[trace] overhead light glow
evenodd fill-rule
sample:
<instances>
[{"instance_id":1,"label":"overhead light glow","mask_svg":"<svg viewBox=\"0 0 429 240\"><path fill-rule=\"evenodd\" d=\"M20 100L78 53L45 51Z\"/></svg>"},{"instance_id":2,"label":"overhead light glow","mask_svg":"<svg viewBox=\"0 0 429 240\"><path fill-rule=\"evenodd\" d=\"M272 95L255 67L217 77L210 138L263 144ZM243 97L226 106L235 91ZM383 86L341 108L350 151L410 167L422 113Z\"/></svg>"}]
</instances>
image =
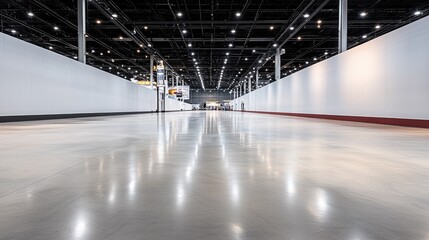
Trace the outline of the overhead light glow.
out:
<instances>
[{"instance_id":1,"label":"overhead light glow","mask_svg":"<svg viewBox=\"0 0 429 240\"><path fill-rule=\"evenodd\" d=\"M248 61L248 58L245 58L245 61Z\"/></svg>"},{"instance_id":2,"label":"overhead light glow","mask_svg":"<svg viewBox=\"0 0 429 240\"><path fill-rule=\"evenodd\" d=\"M288 28L291 30L292 30L296 29L293 27Z\"/></svg>"},{"instance_id":3,"label":"overhead light glow","mask_svg":"<svg viewBox=\"0 0 429 240\"><path fill-rule=\"evenodd\" d=\"M303 18L308 18L310 15L307 13L303 15L305 17Z\"/></svg>"},{"instance_id":4,"label":"overhead light glow","mask_svg":"<svg viewBox=\"0 0 429 240\"><path fill-rule=\"evenodd\" d=\"M362 38L365 39L367 38L367 35L363 35Z\"/></svg>"},{"instance_id":5,"label":"overhead light glow","mask_svg":"<svg viewBox=\"0 0 429 240\"><path fill-rule=\"evenodd\" d=\"M273 45L273 47L277 47L278 46L275 42Z\"/></svg>"},{"instance_id":6,"label":"overhead light glow","mask_svg":"<svg viewBox=\"0 0 429 240\"><path fill-rule=\"evenodd\" d=\"M97 25L98 24L101 24L101 20L96 20Z\"/></svg>"},{"instance_id":7,"label":"overhead light glow","mask_svg":"<svg viewBox=\"0 0 429 240\"><path fill-rule=\"evenodd\" d=\"M298 35L297 40L301 40L302 38L303 37L299 36Z\"/></svg>"},{"instance_id":8,"label":"overhead light glow","mask_svg":"<svg viewBox=\"0 0 429 240\"><path fill-rule=\"evenodd\" d=\"M196 54L193 52L190 54L193 56Z\"/></svg>"},{"instance_id":9,"label":"overhead light glow","mask_svg":"<svg viewBox=\"0 0 429 240\"><path fill-rule=\"evenodd\" d=\"M259 60L258 63L262 63L262 60Z\"/></svg>"},{"instance_id":10,"label":"overhead light glow","mask_svg":"<svg viewBox=\"0 0 429 240\"><path fill-rule=\"evenodd\" d=\"M148 26L144 26L144 29L147 30L148 28Z\"/></svg>"},{"instance_id":11,"label":"overhead light glow","mask_svg":"<svg viewBox=\"0 0 429 240\"><path fill-rule=\"evenodd\" d=\"M367 13L366 12L362 12L361 11L360 16L363 17L367 16Z\"/></svg>"},{"instance_id":12,"label":"overhead light glow","mask_svg":"<svg viewBox=\"0 0 429 240\"><path fill-rule=\"evenodd\" d=\"M317 24L321 24L322 22L322 20L318 20L317 23Z\"/></svg>"},{"instance_id":13,"label":"overhead light glow","mask_svg":"<svg viewBox=\"0 0 429 240\"><path fill-rule=\"evenodd\" d=\"M149 42L148 47L152 47L152 46Z\"/></svg>"},{"instance_id":14,"label":"overhead light glow","mask_svg":"<svg viewBox=\"0 0 429 240\"><path fill-rule=\"evenodd\" d=\"M112 15L113 18L117 18L119 16L115 13L113 14Z\"/></svg>"},{"instance_id":15,"label":"overhead light glow","mask_svg":"<svg viewBox=\"0 0 429 240\"><path fill-rule=\"evenodd\" d=\"M236 14L236 17L240 17L241 15L241 13L240 12L236 12L235 16Z\"/></svg>"},{"instance_id":16,"label":"overhead light glow","mask_svg":"<svg viewBox=\"0 0 429 240\"><path fill-rule=\"evenodd\" d=\"M380 25L376 25L375 28L376 29L380 29L382 27Z\"/></svg>"},{"instance_id":17,"label":"overhead light glow","mask_svg":"<svg viewBox=\"0 0 429 240\"><path fill-rule=\"evenodd\" d=\"M177 15L178 17L182 17L183 16L182 12L178 12Z\"/></svg>"},{"instance_id":18,"label":"overhead light glow","mask_svg":"<svg viewBox=\"0 0 429 240\"><path fill-rule=\"evenodd\" d=\"M226 52L227 57L230 53L228 52Z\"/></svg>"},{"instance_id":19,"label":"overhead light glow","mask_svg":"<svg viewBox=\"0 0 429 240\"><path fill-rule=\"evenodd\" d=\"M420 11L415 11L414 14L416 16L418 16L422 14L422 12Z\"/></svg>"},{"instance_id":20,"label":"overhead light glow","mask_svg":"<svg viewBox=\"0 0 429 240\"><path fill-rule=\"evenodd\" d=\"M50 47L48 48L52 50L54 48L52 46L48 46Z\"/></svg>"},{"instance_id":21,"label":"overhead light glow","mask_svg":"<svg viewBox=\"0 0 429 240\"><path fill-rule=\"evenodd\" d=\"M188 31L184 29L183 31L182 29L182 33L186 34L187 32Z\"/></svg>"},{"instance_id":22,"label":"overhead light glow","mask_svg":"<svg viewBox=\"0 0 429 240\"><path fill-rule=\"evenodd\" d=\"M254 53L257 51L254 49L251 51Z\"/></svg>"},{"instance_id":23,"label":"overhead light glow","mask_svg":"<svg viewBox=\"0 0 429 240\"><path fill-rule=\"evenodd\" d=\"M236 32L235 28L234 30L233 28L231 31L232 34L235 34Z\"/></svg>"},{"instance_id":24,"label":"overhead light glow","mask_svg":"<svg viewBox=\"0 0 429 240\"><path fill-rule=\"evenodd\" d=\"M192 47L192 43L188 43L187 47L188 45L188 47Z\"/></svg>"},{"instance_id":25,"label":"overhead light glow","mask_svg":"<svg viewBox=\"0 0 429 240\"><path fill-rule=\"evenodd\" d=\"M273 30L274 28L274 26L270 26L270 30Z\"/></svg>"},{"instance_id":26,"label":"overhead light glow","mask_svg":"<svg viewBox=\"0 0 429 240\"><path fill-rule=\"evenodd\" d=\"M233 44L231 43L227 46L232 47L233 47Z\"/></svg>"},{"instance_id":27,"label":"overhead light glow","mask_svg":"<svg viewBox=\"0 0 429 240\"><path fill-rule=\"evenodd\" d=\"M57 30L55 31L59 30L59 27L58 26L54 26L54 30Z\"/></svg>"},{"instance_id":28,"label":"overhead light glow","mask_svg":"<svg viewBox=\"0 0 429 240\"><path fill-rule=\"evenodd\" d=\"M30 17L33 17L35 15L31 12L29 12L26 14Z\"/></svg>"},{"instance_id":29,"label":"overhead light glow","mask_svg":"<svg viewBox=\"0 0 429 240\"><path fill-rule=\"evenodd\" d=\"M16 30L12 29L11 31L14 35L16 32Z\"/></svg>"}]
</instances>

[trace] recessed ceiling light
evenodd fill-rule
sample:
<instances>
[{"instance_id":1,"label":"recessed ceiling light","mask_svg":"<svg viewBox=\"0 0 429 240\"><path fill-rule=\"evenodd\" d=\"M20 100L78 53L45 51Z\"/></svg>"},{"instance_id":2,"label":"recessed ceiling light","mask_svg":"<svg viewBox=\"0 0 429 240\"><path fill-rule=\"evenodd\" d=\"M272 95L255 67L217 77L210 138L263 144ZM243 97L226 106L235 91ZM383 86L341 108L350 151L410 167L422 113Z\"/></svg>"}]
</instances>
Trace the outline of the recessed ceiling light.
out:
<instances>
[{"instance_id":1,"label":"recessed ceiling light","mask_svg":"<svg viewBox=\"0 0 429 240\"><path fill-rule=\"evenodd\" d=\"M318 60L316 59L318 58L313 58L314 61Z\"/></svg>"},{"instance_id":2,"label":"recessed ceiling light","mask_svg":"<svg viewBox=\"0 0 429 240\"><path fill-rule=\"evenodd\" d=\"M275 43L274 42L273 47L277 47L277 44Z\"/></svg>"},{"instance_id":3,"label":"recessed ceiling light","mask_svg":"<svg viewBox=\"0 0 429 240\"><path fill-rule=\"evenodd\" d=\"M188 45L188 47L192 47L192 43L188 43L187 47Z\"/></svg>"},{"instance_id":4,"label":"recessed ceiling light","mask_svg":"<svg viewBox=\"0 0 429 240\"><path fill-rule=\"evenodd\" d=\"M367 13L366 12L362 12L361 11L360 16L363 17L367 16Z\"/></svg>"},{"instance_id":5,"label":"recessed ceiling light","mask_svg":"<svg viewBox=\"0 0 429 240\"><path fill-rule=\"evenodd\" d=\"M297 40L301 40L302 38L303 37L299 36L298 35Z\"/></svg>"},{"instance_id":6,"label":"recessed ceiling light","mask_svg":"<svg viewBox=\"0 0 429 240\"><path fill-rule=\"evenodd\" d=\"M420 11L415 11L414 14L416 16L418 16L422 14L422 12Z\"/></svg>"},{"instance_id":7,"label":"recessed ceiling light","mask_svg":"<svg viewBox=\"0 0 429 240\"><path fill-rule=\"evenodd\" d=\"M113 18L117 18L119 16L115 13L113 14L112 15Z\"/></svg>"},{"instance_id":8,"label":"recessed ceiling light","mask_svg":"<svg viewBox=\"0 0 429 240\"><path fill-rule=\"evenodd\" d=\"M367 38L367 35L363 35L362 38L365 39Z\"/></svg>"},{"instance_id":9,"label":"recessed ceiling light","mask_svg":"<svg viewBox=\"0 0 429 240\"><path fill-rule=\"evenodd\" d=\"M376 29L380 29L382 27L380 25L376 25L375 28Z\"/></svg>"},{"instance_id":10,"label":"recessed ceiling light","mask_svg":"<svg viewBox=\"0 0 429 240\"><path fill-rule=\"evenodd\" d=\"M48 48L52 50L54 48L52 46L48 46L50 47Z\"/></svg>"},{"instance_id":11,"label":"recessed ceiling light","mask_svg":"<svg viewBox=\"0 0 429 240\"><path fill-rule=\"evenodd\" d=\"M233 47L233 44L231 43L227 46L232 47Z\"/></svg>"},{"instance_id":12,"label":"recessed ceiling light","mask_svg":"<svg viewBox=\"0 0 429 240\"><path fill-rule=\"evenodd\" d=\"M96 20L97 25L98 24L101 24L101 20Z\"/></svg>"},{"instance_id":13,"label":"recessed ceiling light","mask_svg":"<svg viewBox=\"0 0 429 240\"><path fill-rule=\"evenodd\" d=\"M122 40L124 38L122 36L118 36L120 37L118 38Z\"/></svg>"},{"instance_id":14,"label":"recessed ceiling light","mask_svg":"<svg viewBox=\"0 0 429 240\"><path fill-rule=\"evenodd\" d=\"M193 52L190 54L193 56L196 54Z\"/></svg>"},{"instance_id":15,"label":"recessed ceiling light","mask_svg":"<svg viewBox=\"0 0 429 240\"><path fill-rule=\"evenodd\" d=\"M56 30L56 31L60 29L58 28L60 27L54 26L54 30Z\"/></svg>"},{"instance_id":16,"label":"recessed ceiling light","mask_svg":"<svg viewBox=\"0 0 429 240\"><path fill-rule=\"evenodd\" d=\"M305 17L303 18L308 18L310 15L307 13L303 15Z\"/></svg>"},{"instance_id":17,"label":"recessed ceiling light","mask_svg":"<svg viewBox=\"0 0 429 240\"><path fill-rule=\"evenodd\" d=\"M137 49L137 53L140 53L140 51L141 50Z\"/></svg>"},{"instance_id":18,"label":"recessed ceiling light","mask_svg":"<svg viewBox=\"0 0 429 240\"><path fill-rule=\"evenodd\" d=\"M32 12L28 12L27 15L31 17L35 16L34 15Z\"/></svg>"},{"instance_id":19,"label":"recessed ceiling light","mask_svg":"<svg viewBox=\"0 0 429 240\"><path fill-rule=\"evenodd\" d=\"M237 32L235 31L237 30L233 29L232 28L231 33L235 34Z\"/></svg>"},{"instance_id":20,"label":"recessed ceiling light","mask_svg":"<svg viewBox=\"0 0 429 240\"><path fill-rule=\"evenodd\" d=\"M16 30L12 29L11 31L14 35L16 32Z\"/></svg>"},{"instance_id":21,"label":"recessed ceiling light","mask_svg":"<svg viewBox=\"0 0 429 240\"><path fill-rule=\"evenodd\" d=\"M237 12L235 13L236 17L240 17L241 15L241 13L239 12Z\"/></svg>"},{"instance_id":22,"label":"recessed ceiling light","mask_svg":"<svg viewBox=\"0 0 429 240\"><path fill-rule=\"evenodd\" d=\"M322 22L322 20L318 20L317 23L317 24L321 24Z\"/></svg>"},{"instance_id":23,"label":"recessed ceiling light","mask_svg":"<svg viewBox=\"0 0 429 240\"><path fill-rule=\"evenodd\" d=\"M182 17L183 16L182 12L178 12L177 15L178 17Z\"/></svg>"},{"instance_id":24,"label":"recessed ceiling light","mask_svg":"<svg viewBox=\"0 0 429 240\"><path fill-rule=\"evenodd\" d=\"M292 30L296 29L293 27L288 28L291 30Z\"/></svg>"},{"instance_id":25,"label":"recessed ceiling light","mask_svg":"<svg viewBox=\"0 0 429 240\"><path fill-rule=\"evenodd\" d=\"M262 60L259 60L258 63L262 63Z\"/></svg>"},{"instance_id":26,"label":"recessed ceiling light","mask_svg":"<svg viewBox=\"0 0 429 240\"><path fill-rule=\"evenodd\" d=\"M148 28L148 26L144 26L144 29L147 30Z\"/></svg>"},{"instance_id":27,"label":"recessed ceiling light","mask_svg":"<svg viewBox=\"0 0 429 240\"><path fill-rule=\"evenodd\" d=\"M274 28L274 26L270 26L270 30L273 30Z\"/></svg>"},{"instance_id":28,"label":"recessed ceiling light","mask_svg":"<svg viewBox=\"0 0 429 240\"><path fill-rule=\"evenodd\" d=\"M108 50L107 53L110 53L110 50Z\"/></svg>"},{"instance_id":29,"label":"recessed ceiling light","mask_svg":"<svg viewBox=\"0 0 429 240\"><path fill-rule=\"evenodd\" d=\"M148 47L152 47L152 46L149 42Z\"/></svg>"},{"instance_id":30,"label":"recessed ceiling light","mask_svg":"<svg viewBox=\"0 0 429 240\"><path fill-rule=\"evenodd\" d=\"M186 34L187 32L188 31L184 29L183 31L182 29L182 33Z\"/></svg>"},{"instance_id":31,"label":"recessed ceiling light","mask_svg":"<svg viewBox=\"0 0 429 240\"><path fill-rule=\"evenodd\" d=\"M245 61L249 60L247 59L249 58L245 58Z\"/></svg>"},{"instance_id":32,"label":"recessed ceiling light","mask_svg":"<svg viewBox=\"0 0 429 240\"><path fill-rule=\"evenodd\" d=\"M103 53L101 51L100 56L103 56Z\"/></svg>"},{"instance_id":33,"label":"recessed ceiling light","mask_svg":"<svg viewBox=\"0 0 429 240\"><path fill-rule=\"evenodd\" d=\"M254 53L257 51L254 49L251 51Z\"/></svg>"}]
</instances>

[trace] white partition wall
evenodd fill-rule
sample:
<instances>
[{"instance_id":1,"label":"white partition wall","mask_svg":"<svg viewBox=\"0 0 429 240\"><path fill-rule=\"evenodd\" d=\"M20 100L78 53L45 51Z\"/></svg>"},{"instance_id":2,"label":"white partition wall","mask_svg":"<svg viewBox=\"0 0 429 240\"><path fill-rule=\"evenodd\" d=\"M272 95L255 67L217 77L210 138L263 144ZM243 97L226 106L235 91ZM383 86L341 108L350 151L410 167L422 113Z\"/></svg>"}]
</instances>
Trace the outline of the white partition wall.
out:
<instances>
[{"instance_id":1,"label":"white partition wall","mask_svg":"<svg viewBox=\"0 0 429 240\"><path fill-rule=\"evenodd\" d=\"M4 34L0 33L0 116L35 115L88 113L144 112L156 111L156 92L100 70L42 48ZM177 100L171 100L172 103L168 110L180 110L184 107Z\"/></svg>"},{"instance_id":2,"label":"white partition wall","mask_svg":"<svg viewBox=\"0 0 429 240\"><path fill-rule=\"evenodd\" d=\"M356 121L363 121L367 118L372 122L378 122L371 118L410 119L421 123L415 126L428 126L429 110L429 16L359 46L302 70L234 100L233 104L237 110L243 102L245 110L250 111L276 113L282 113L299 116L318 117L334 116L331 119L348 120L353 120L353 118L341 118L341 116L357 117ZM391 123L388 121L379 123ZM404 123L399 125L409 125Z\"/></svg>"}]
</instances>

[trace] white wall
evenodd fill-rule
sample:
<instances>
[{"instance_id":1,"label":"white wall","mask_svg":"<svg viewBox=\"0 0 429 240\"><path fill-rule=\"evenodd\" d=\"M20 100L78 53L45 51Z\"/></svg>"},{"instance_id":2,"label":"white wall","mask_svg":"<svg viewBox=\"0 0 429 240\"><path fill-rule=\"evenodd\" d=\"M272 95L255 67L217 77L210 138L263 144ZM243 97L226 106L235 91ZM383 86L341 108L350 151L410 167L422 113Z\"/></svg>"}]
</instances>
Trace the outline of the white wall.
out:
<instances>
[{"instance_id":1,"label":"white wall","mask_svg":"<svg viewBox=\"0 0 429 240\"><path fill-rule=\"evenodd\" d=\"M429 16L333 57L309 67L234 100L234 107L240 108L242 101L245 105L245 110L256 111L316 114L381 117L417 119L429 119Z\"/></svg>"},{"instance_id":2,"label":"white wall","mask_svg":"<svg viewBox=\"0 0 429 240\"><path fill-rule=\"evenodd\" d=\"M20 40L4 34L0 33L0 116L58 114L85 113L127 112L156 111L156 92L95 68L45 49ZM171 99L169 110L181 110L180 102Z\"/></svg>"}]
</instances>

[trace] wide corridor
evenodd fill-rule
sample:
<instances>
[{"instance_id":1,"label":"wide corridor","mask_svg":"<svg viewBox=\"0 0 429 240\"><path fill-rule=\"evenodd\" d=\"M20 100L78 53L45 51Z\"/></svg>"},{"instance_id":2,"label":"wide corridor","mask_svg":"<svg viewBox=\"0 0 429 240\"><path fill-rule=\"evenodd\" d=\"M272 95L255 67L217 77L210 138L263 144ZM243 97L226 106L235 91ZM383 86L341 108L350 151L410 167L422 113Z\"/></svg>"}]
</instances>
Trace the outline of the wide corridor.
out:
<instances>
[{"instance_id":1,"label":"wide corridor","mask_svg":"<svg viewBox=\"0 0 429 240\"><path fill-rule=\"evenodd\" d=\"M423 129L320 120L238 112L202 111L119 116L9 123L0 124L0 239L146 239L151 240L230 239L351 240L382 239L427 240L429 236L429 130Z\"/></svg>"}]
</instances>

